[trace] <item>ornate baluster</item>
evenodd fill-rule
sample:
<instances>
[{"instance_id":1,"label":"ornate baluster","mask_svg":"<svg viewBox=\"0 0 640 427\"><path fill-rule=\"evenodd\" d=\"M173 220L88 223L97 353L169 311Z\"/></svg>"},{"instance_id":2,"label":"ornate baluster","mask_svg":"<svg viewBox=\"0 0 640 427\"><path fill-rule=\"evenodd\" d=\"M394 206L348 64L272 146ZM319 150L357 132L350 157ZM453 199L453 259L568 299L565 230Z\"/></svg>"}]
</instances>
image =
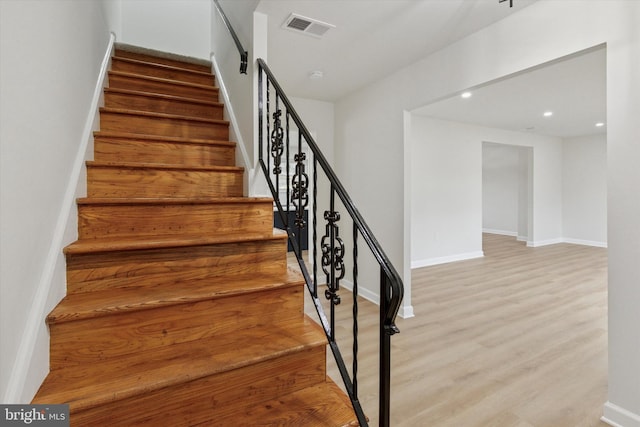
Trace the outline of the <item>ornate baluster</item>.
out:
<instances>
[{"instance_id":1,"label":"ornate baluster","mask_svg":"<svg viewBox=\"0 0 640 427\"><path fill-rule=\"evenodd\" d=\"M287 183L286 194L288 196L291 190L290 187L291 172L290 171L290 114L288 110L286 112L286 138L285 147L286 169L286 185ZM290 210L290 200L286 196L287 202L286 200L287 229L289 225L289 216L288 214Z\"/></svg>"},{"instance_id":2,"label":"ornate baluster","mask_svg":"<svg viewBox=\"0 0 640 427\"><path fill-rule=\"evenodd\" d=\"M299 148L298 152L294 157L294 161L296 162L295 173L292 179L292 184L291 201L295 207L296 214L294 222L295 225L298 229L298 239L299 257L301 254L301 234L305 224L304 215L304 211L308 204L308 190L309 178L305 170L305 166L306 154L301 151L301 140L299 140Z\"/></svg>"},{"instance_id":3,"label":"ornate baluster","mask_svg":"<svg viewBox=\"0 0 640 427\"><path fill-rule=\"evenodd\" d=\"M270 135L271 147L271 155L273 159L273 172L275 176L275 185L276 191L279 191L279 179L282 171L281 164L281 159L284 151L283 134L284 136L280 118L283 112L279 109L278 100L276 97L276 110L273 114L273 121L274 119L273 130Z\"/></svg>"},{"instance_id":4,"label":"ornate baluster","mask_svg":"<svg viewBox=\"0 0 640 427\"><path fill-rule=\"evenodd\" d=\"M331 196L330 209L324 212L324 218L327 222L324 235L321 240L322 262L322 267L327 279L327 288L325 291L325 296L331 303L331 339L335 341L335 306L339 305L341 300L338 294L340 281L344 276L345 272L343 259L344 255L344 244L339 235L339 228L337 223L340 219L340 213L334 210L334 193L332 188Z\"/></svg>"}]
</instances>

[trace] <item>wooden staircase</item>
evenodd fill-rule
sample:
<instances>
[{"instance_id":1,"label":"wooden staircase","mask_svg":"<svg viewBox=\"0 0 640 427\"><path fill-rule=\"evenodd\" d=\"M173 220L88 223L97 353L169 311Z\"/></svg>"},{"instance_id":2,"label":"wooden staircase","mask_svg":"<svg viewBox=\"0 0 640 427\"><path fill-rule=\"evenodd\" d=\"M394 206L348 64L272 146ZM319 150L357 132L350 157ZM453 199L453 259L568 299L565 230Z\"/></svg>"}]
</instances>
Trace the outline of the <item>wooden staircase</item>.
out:
<instances>
[{"instance_id":1,"label":"wooden staircase","mask_svg":"<svg viewBox=\"0 0 640 427\"><path fill-rule=\"evenodd\" d=\"M95 160L87 162L87 197L78 200L78 240L65 248L67 263L67 295L47 318L51 336L49 373L32 403L69 403L72 426L334 426L357 425L348 397L326 376L326 338L321 328L303 314L304 279L287 266L286 234L273 228L273 200L243 197L243 169L235 166L235 144L229 141L229 130L209 66L184 59L120 46L115 52L100 114L101 130L95 133Z\"/></svg>"}]
</instances>

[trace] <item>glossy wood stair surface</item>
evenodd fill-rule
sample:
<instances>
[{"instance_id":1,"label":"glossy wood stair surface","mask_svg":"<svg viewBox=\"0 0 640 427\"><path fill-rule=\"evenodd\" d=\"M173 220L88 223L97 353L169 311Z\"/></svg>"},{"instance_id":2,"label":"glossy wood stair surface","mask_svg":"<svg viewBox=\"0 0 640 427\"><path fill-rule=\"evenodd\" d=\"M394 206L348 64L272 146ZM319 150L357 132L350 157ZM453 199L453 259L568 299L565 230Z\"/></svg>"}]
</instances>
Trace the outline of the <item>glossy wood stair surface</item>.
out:
<instances>
[{"instance_id":1,"label":"glossy wood stair surface","mask_svg":"<svg viewBox=\"0 0 640 427\"><path fill-rule=\"evenodd\" d=\"M101 129L94 133L94 160L87 161L87 197L78 199L78 240L64 248L67 261L67 295L46 318L50 333L50 371L32 403L69 403L71 426L255 426L337 426L358 425L349 400L326 373L326 338L323 330L304 314L304 280L297 270L287 268L286 233L273 228L273 199L243 197L244 169L235 166L235 144L229 141L229 124L225 121L210 63L129 46L116 47L100 117Z\"/></svg>"}]
</instances>

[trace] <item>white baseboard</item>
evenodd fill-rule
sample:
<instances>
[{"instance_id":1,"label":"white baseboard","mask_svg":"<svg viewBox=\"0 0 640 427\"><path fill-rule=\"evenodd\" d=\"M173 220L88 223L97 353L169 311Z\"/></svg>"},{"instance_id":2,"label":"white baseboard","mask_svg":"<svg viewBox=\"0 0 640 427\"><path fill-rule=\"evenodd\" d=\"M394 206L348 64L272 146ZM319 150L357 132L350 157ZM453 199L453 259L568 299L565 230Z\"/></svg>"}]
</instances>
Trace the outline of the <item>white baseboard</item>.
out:
<instances>
[{"instance_id":1,"label":"white baseboard","mask_svg":"<svg viewBox=\"0 0 640 427\"><path fill-rule=\"evenodd\" d=\"M70 230L77 234L76 196L80 188L85 184L81 182L86 175L85 160L93 154L87 152L92 149L93 133L99 120L98 109L101 100L115 40L115 34L111 33L105 55L102 63L83 131L54 231L45 261L42 274L38 283L21 342L18 348L15 362L8 381L2 403L24 403L30 401L37 390L37 385L31 383L41 383L48 370L48 332L45 326L45 320L48 313L64 294L64 264L63 248L67 243L64 238ZM62 281L62 288L54 286ZM42 363L46 356L46 363Z\"/></svg>"},{"instance_id":2,"label":"white baseboard","mask_svg":"<svg viewBox=\"0 0 640 427\"><path fill-rule=\"evenodd\" d=\"M411 267L412 269L436 265L453 262L468 260L473 259L485 257L483 251L475 251L477 252L472 252L440 257L411 261Z\"/></svg>"},{"instance_id":3,"label":"white baseboard","mask_svg":"<svg viewBox=\"0 0 640 427\"><path fill-rule=\"evenodd\" d=\"M527 247L537 247L561 243L565 243L597 247L607 248L607 242L586 240L582 239L577 239L564 237L540 241L529 241L527 236L519 236L517 232L502 230L483 228L482 233L493 234L516 237L517 241L527 242Z\"/></svg>"},{"instance_id":4,"label":"white baseboard","mask_svg":"<svg viewBox=\"0 0 640 427\"><path fill-rule=\"evenodd\" d=\"M358 295L371 302L379 306L380 297L378 293L362 287L359 287L358 291ZM401 318L405 319L415 317L413 306L409 305L405 307L404 305L400 307L398 314ZM341 287L353 293L353 283L347 280L343 280L339 283Z\"/></svg>"},{"instance_id":5,"label":"white baseboard","mask_svg":"<svg viewBox=\"0 0 640 427\"><path fill-rule=\"evenodd\" d=\"M607 248L608 246L607 242L596 241L584 240L580 239L564 238L564 242L566 243L580 245L591 246L596 247Z\"/></svg>"},{"instance_id":6,"label":"white baseboard","mask_svg":"<svg viewBox=\"0 0 640 427\"><path fill-rule=\"evenodd\" d=\"M563 238L557 238L553 239L544 240L532 241L527 241L527 247L539 247L556 244L563 243L565 242Z\"/></svg>"},{"instance_id":7,"label":"white baseboard","mask_svg":"<svg viewBox=\"0 0 640 427\"><path fill-rule=\"evenodd\" d=\"M410 306L402 306L400 309L398 314L401 318L406 319L410 318L415 317L414 310L412 305L408 305Z\"/></svg>"},{"instance_id":8,"label":"white baseboard","mask_svg":"<svg viewBox=\"0 0 640 427\"><path fill-rule=\"evenodd\" d=\"M538 247L556 244L564 243L589 246L607 248L607 242L592 241L579 239L567 238L558 238L539 241L527 241L527 247Z\"/></svg>"},{"instance_id":9,"label":"white baseboard","mask_svg":"<svg viewBox=\"0 0 640 427\"><path fill-rule=\"evenodd\" d=\"M615 427L640 427L640 415L633 413L610 402L607 402L604 406L604 414L601 419L604 422Z\"/></svg>"},{"instance_id":10,"label":"white baseboard","mask_svg":"<svg viewBox=\"0 0 640 427\"><path fill-rule=\"evenodd\" d=\"M493 229L483 228L482 232L484 233L502 235L514 237L518 237L518 233L513 231L501 230Z\"/></svg>"},{"instance_id":11,"label":"white baseboard","mask_svg":"<svg viewBox=\"0 0 640 427\"><path fill-rule=\"evenodd\" d=\"M379 306L380 298L378 293L370 290L361 286L358 289L358 295L375 304ZM343 280L340 282L340 286L343 287L353 293L353 283L347 280Z\"/></svg>"},{"instance_id":12,"label":"white baseboard","mask_svg":"<svg viewBox=\"0 0 640 427\"><path fill-rule=\"evenodd\" d=\"M215 56L212 52L211 59L213 69L212 71L216 77L216 82L219 88L219 93L223 96L224 110L224 118L230 122L230 140L235 140L237 149L236 152L236 165L241 166L245 168L245 174L243 194L247 195L251 195L250 187L250 183L254 181L254 175L261 172L251 164L242 135L239 129L237 117L235 113L217 61Z\"/></svg>"}]
</instances>

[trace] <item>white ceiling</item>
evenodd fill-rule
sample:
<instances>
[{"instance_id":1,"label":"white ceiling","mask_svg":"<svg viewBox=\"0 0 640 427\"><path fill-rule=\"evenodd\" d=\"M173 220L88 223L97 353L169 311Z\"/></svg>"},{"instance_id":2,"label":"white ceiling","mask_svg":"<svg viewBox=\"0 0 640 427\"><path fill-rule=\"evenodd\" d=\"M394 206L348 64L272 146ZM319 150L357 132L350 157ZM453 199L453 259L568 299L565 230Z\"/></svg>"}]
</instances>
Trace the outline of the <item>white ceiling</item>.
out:
<instances>
[{"instance_id":1,"label":"white ceiling","mask_svg":"<svg viewBox=\"0 0 640 427\"><path fill-rule=\"evenodd\" d=\"M508 2L500 3L496 0L262 0L256 10L268 15L268 63L289 95L319 100L334 101L345 95L413 63L446 46L468 35L528 6L538 0L514 0L514 7L510 8ZM280 28L292 12L334 25L321 39ZM323 71L324 78L317 80L308 79L312 71Z\"/></svg>"},{"instance_id":2,"label":"white ceiling","mask_svg":"<svg viewBox=\"0 0 640 427\"><path fill-rule=\"evenodd\" d=\"M510 8L508 2L500 3L496 0L261 0L256 10L268 15L268 63L289 96L328 101L334 101L419 60L444 47L529 6L539 0L513 0L514 7ZM474 90L472 98L464 100L457 97L421 108L416 113L452 120L521 131L533 127L533 132L564 137L603 132L606 128L594 128L595 121L606 121L605 54L603 49L549 65ZM292 12L334 25L321 39L280 28ZM310 73L320 70L325 76L321 79L309 79ZM550 119L540 116L548 109L555 113Z\"/></svg>"},{"instance_id":3,"label":"white ceiling","mask_svg":"<svg viewBox=\"0 0 640 427\"><path fill-rule=\"evenodd\" d=\"M516 131L523 131L566 138L606 132L606 51L604 47L596 50L572 56L475 89L470 89L472 96L465 100L458 95L415 110L414 114ZM551 117L543 117L546 111L554 112ZM595 127L597 122L605 123L604 127Z\"/></svg>"}]
</instances>

